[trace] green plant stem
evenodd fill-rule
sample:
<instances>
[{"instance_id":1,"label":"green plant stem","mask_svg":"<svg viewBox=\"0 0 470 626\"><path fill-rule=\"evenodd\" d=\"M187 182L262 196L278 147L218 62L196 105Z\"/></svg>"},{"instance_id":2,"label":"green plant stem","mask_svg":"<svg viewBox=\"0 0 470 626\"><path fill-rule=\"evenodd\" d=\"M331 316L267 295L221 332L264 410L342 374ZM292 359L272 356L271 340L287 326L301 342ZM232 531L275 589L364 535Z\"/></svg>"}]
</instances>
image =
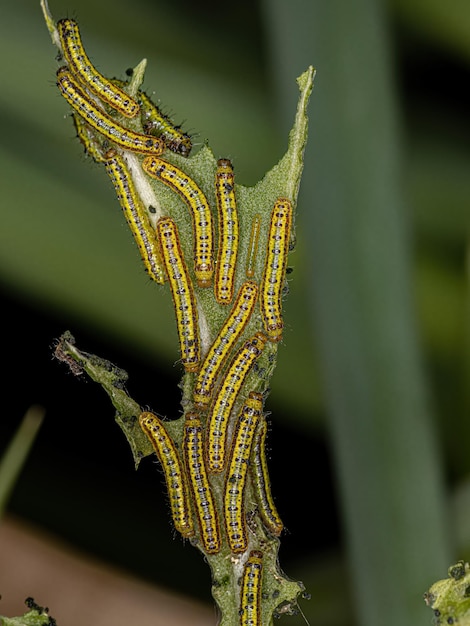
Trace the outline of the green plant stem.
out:
<instances>
[{"instance_id":1,"label":"green plant stem","mask_svg":"<svg viewBox=\"0 0 470 626\"><path fill-rule=\"evenodd\" d=\"M315 333L345 523L359 622L364 626L424 625L430 621L421 596L431 580L439 577L450 561L441 467L417 336L411 280L412 250L400 175L401 144L384 4L376 0L313 2L265 0L278 92L274 100L282 103L284 124L290 107L285 85L298 64L314 63L318 74L316 95L311 114L314 131L306 155L306 169L314 174L302 180L301 203L312 208L303 215L304 228L298 230L307 238L310 252L312 326Z\"/></svg>"}]
</instances>

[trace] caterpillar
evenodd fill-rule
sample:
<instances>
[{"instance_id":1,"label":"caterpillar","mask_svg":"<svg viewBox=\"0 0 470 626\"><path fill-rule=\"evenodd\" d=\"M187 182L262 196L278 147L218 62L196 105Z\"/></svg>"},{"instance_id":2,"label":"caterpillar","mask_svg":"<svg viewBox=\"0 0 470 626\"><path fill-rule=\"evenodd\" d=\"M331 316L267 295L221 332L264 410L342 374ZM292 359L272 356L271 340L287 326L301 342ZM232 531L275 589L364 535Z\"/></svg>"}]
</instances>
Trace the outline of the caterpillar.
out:
<instances>
[{"instance_id":1,"label":"caterpillar","mask_svg":"<svg viewBox=\"0 0 470 626\"><path fill-rule=\"evenodd\" d=\"M81 81L83 85L95 94L104 102L123 115L130 118L136 117L139 111L139 104L123 90L99 73L93 65L87 55L82 44L80 33L78 25L73 19L65 18L57 22L57 28L64 57L72 73Z\"/></svg>"},{"instance_id":2,"label":"caterpillar","mask_svg":"<svg viewBox=\"0 0 470 626\"><path fill-rule=\"evenodd\" d=\"M158 220L156 230L162 258L167 274L174 304L183 365L186 370L192 372L197 370L200 358L200 348L197 313L192 286L180 244L177 226L171 218L163 217Z\"/></svg>"},{"instance_id":3,"label":"caterpillar","mask_svg":"<svg viewBox=\"0 0 470 626\"><path fill-rule=\"evenodd\" d=\"M266 455L266 448L267 424L265 419L261 419L258 425L254 440L249 468L253 488L257 502L259 515L266 529L274 536L279 536L283 529L283 523L277 511L271 492L270 483Z\"/></svg>"},{"instance_id":4,"label":"caterpillar","mask_svg":"<svg viewBox=\"0 0 470 626\"><path fill-rule=\"evenodd\" d=\"M162 140L156 137L152 137L127 129L116 122L101 109L85 92L67 67L63 66L57 70L57 83L62 95L76 112L92 127L120 148L141 154L150 154L160 155L164 150L164 144Z\"/></svg>"},{"instance_id":5,"label":"caterpillar","mask_svg":"<svg viewBox=\"0 0 470 626\"><path fill-rule=\"evenodd\" d=\"M240 626L261 626L261 595L262 583L263 561L263 555L261 551L252 550L244 566L241 588L241 596L239 613L240 617Z\"/></svg>"},{"instance_id":6,"label":"caterpillar","mask_svg":"<svg viewBox=\"0 0 470 626\"><path fill-rule=\"evenodd\" d=\"M142 168L152 177L159 180L180 195L190 210L194 235L194 270L197 282L200 287L210 287L214 269L213 264L213 228L211 211L206 196L195 182L179 168L159 158L153 157L146 157L142 164Z\"/></svg>"},{"instance_id":7,"label":"caterpillar","mask_svg":"<svg viewBox=\"0 0 470 626\"><path fill-rule=\"evenodd\" d=\"M150 412L142 412L139 417L139 425L150 441L162 466L170 500L170 507L175 528L185 537L191 537L194 533L188 490L184 468L181 463L174 443L168 434L163 423L157 416Z\"/></svg>"},{"instance_id":8,"label":"caterpillar","mask_svg":"<svg viewBox=\"0 0 470 626\"><path fill-rule=\"evenodd\" d=\"M264 273L261 283L260 304L265 332L271 342L279 342L282 338L283 325L282 312L282 291L285 279L292 217L292 206L289 200L284 198L278 198L272 211L268 236L268 247Z\"/></svg>"},{"instance_id":9,"label":"caterpillar","mask_svg":"<svg viewBox=\"0 0 470 626\"><path fill-rule=\"evenodd\" d=\"M140 92L139 97L141 109L141 116L143 127L146 133L160 137L164 142L166 147L171 151L184 157L188 157L192 148L192 142L190 136L182 131L180 126L175 126L167 115L163 114L157 105L144 92Z\"/></svg>"},{"instance_id":10,"label":"caterpillar","mask_svg":"<svg viewBox=\"0 0 470 626\"><path fill-rule=\"evenodd\" d=\"M239 230L237 208L235 194L233 167L229 159L219 159L217 163L216 178L216 199L218 218L218 246L214 285L215 298L219 304L229 304L233 297L235 272L239 241Z\"/></svg>"},{"instance_id":11,"label":"caterpillar","mask_svg":"<svg viewBox=\"0 0 470 626\"><path fill-rule=\"evenodd\" d=\"M250 459L254 435L259 421L262 416L263 400L262 394L251 391L242 408L236 424L232 443L228 468L224 491L224 516L227 535L230 548L233 553L245 552L247 548L247 536L244 501L246 480Z\"/></svg>"},{"instance_id":12,"label":"caterpillar","mask_svg":"<svg viewBox=\"0 0 470 626\"><path fill-rule=\"evenodd\" d=\"M158 248L155 232L151 225L147 214L137 193L123 158L117 154L115 150L110 150L106 153L105 168L112 181L116 191L127 221L138 247L145 266L150 277L159 284L163 284L165 280L165 274Z\"/></svg>"},{"instance_id":13,"label":"caterpillar","mask_svg":"<svg viewBox=\"0 0 470 626\"><path fill-rule=\"evenodd\" d=\"M221 543L218 519L209 482L205 463L202 426L197 413L193 412L188 412L185 417L183 444L183 453L190 486L195 503L204 550L211 555L219 552L221 548Z\"/></svg>"},{"instance_id":14,"label":"caterpillar","mask_svg":"<svg viewBox=\"0 0 470 626\"><path fill-rule=\"evenodd\" d=\"M251 281L247 281L241 286L234 304L219 334L210 348L201 366L194 388L194 401L199 408L205 408L210 402L212 391L217 378L226 359L245 327L253 312L258 293L258 285Z\"/></svg>"},{"instance_id":15,"label":"caterpillar","mask_svg":"<svg viewBox=\"0 0 470 626\"><path fill-rule=\"evenodd\" d=\"M246 341L236 354L227 370L215 396L215 400L210 408L207 424L208 440L207 444L208 470L212 473L219 473L223 471L227 458L226 442L229 418L236 399L241 389L247 375L256 359L260 356L265 346L267 339L262 333L257 333Z\"/></svg>"}]
</instances>

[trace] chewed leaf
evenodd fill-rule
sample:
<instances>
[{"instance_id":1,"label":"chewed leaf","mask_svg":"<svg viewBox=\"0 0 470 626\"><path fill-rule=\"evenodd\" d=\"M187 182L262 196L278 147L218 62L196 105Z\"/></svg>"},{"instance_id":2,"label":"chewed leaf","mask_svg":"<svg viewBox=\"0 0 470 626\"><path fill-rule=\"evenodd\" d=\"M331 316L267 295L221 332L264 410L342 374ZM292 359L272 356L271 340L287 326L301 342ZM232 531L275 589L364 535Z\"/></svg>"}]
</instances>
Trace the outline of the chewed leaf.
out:
<instances>
[{"instance_id":1,"label":"chewed leaf","mask_svg":"<svg viewBox=\"0 0 470 626\"><path fill-rule=\"evenodd\" d=\"M65 332L56 343L54 355L57 359L67 364L73 374L79 376L84 372L93 380L101 385L107 394L116 410L116 421L125 434L132 451L136 468L143 457L153 453L151 445L140 428L138 422L138 417L142 411L141 407L126 393L125 386L128 376L126 372L101 357L80 350L76 347L74 338L69 332Z\"/></svg>"}]
</instances>

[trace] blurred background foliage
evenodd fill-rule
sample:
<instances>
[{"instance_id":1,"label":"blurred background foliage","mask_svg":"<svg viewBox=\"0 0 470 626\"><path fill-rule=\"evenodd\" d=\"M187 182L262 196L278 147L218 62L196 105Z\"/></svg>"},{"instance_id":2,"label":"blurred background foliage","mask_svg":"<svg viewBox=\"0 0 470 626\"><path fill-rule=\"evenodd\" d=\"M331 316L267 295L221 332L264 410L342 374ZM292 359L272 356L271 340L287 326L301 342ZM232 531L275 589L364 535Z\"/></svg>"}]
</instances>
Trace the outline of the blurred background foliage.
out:
<instances>
[{"instance_id":1,"label":"blurred background foliage","mask_svg":"<svg viewBox=\"0 0 470 626\"><path fill-rule=\"evenodd\" d=\"M145 88L202 145L207 139L217 157L231 157L240 183L252 186L283 155L295 110L297 76L311 64L318 70L310 107L310 135L298 208L296 250L291 257L290 293L285 305L287 328L267 407L271 411L270 458L274 495L288 531L282 539L281 564L286 573L304 581L313 599L300 605L312 625L427 624L431 618L421 596L455 558L470 558L470 423L468 418L470 370L468 239L470 220L470 129L468 83L470 75L470 4L465 0L419 0L245 1L223 6L211 0L119 0L98 2L56 0L49 3L53 16L77 18L88 54L104 74L123 78L127 69L148 58ZM3 2L0 12L1 89L0 94L0 159L2 176L0 258L4 366L0 450L4 450L30 404L43 405L47 415L9 504L9 511L54 532L89 553L118 564L154 582L210 602L209 572L196 551L173 538L157 468L148 462L134 473L130 451L113 420L113 408L99 388L72 376L51 357L54 339L69 328L80 348L104 356L129 372L129 393L142 404L172 418L179 414L177 346L170 295L149 283L105 173L84 157L66 107L55 86L56 57L37 1ZM282 618L300 625L301 617Z\"/></svg>"}]
</instances>

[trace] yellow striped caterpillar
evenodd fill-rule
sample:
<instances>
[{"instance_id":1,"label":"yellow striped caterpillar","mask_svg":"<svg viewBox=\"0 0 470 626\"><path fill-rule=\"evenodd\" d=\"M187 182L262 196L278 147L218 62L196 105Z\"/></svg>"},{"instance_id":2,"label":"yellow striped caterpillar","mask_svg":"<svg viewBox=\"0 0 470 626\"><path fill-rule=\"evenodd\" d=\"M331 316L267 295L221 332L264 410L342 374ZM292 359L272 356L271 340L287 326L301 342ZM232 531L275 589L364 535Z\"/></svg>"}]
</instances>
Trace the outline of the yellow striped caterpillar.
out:
<instances>
[{"instance_id":1,"label":"yellow striped caterpillar","mask_svg":"<svg viewBox=\"0 0 470 626\"><path fill-rule=\"evenodd\" d=\"M173 300L176 317L183 366L188 371L194 372L198 369L200 357L200 348L197 313L194 297L193 288L188 272L180 244L177 226L170 217L162 217L157 223L156 230L163 262L167 273Z\"/></svg>"},{"instance_id":2,"label":"yellow striped caterpillar","mask_svg":"<svg viewBox=\"0 0 470 626\"><path fill-rule=\"evenodd\" d=\"M258 424L262 416L263 400L262 394L255 392L250 392L249 396L243 405L235 427L232 443L228 468L224 491L224 516L227 535L230 548L233 553L245 552L247 548L247 539L245 509L244 503L246 479L248 471L254 435Z\"/></svg>"},{"instance_id":3,"label":"yellow striped caterpillar","mask_svg":"<svg viewBox=\"0 0 470 626\"><path fill-rule=\"evenodd\" d=\"M152 177L159 180L179 194L189 209L192 221L194 236L194 270L197 282L200 287L206 287L210 286L213 274L213 228L211 211L206 197L198 185L192 179L176 166L156 157L146 157L142 164L142 168Z\"/></svg>"},{"instance_id":4,"label":"yellow striped caterpillar","mask_svg":"<svg viewBox=\"0 0 470 626\"><path fill-rule=\"evenodd\" d=\"M96 104L81 87L67 67L63 66L57 70L57 83L62 95L74 110L92 127L120 148L141 154L153 155L160 155L164 150L164 144L162 140L156 137L152 137L127 129L115 121Z\"/></svg>"},{"instance_id":5,"label":"yellow striped caterpillar","mask_svg":"<svg viewBox=\"0 0 470 626\"><path fill-rule=\"evenodd\" d=\"M193 535L194 531L189 500L188 488L184 468L181 463L174 443L168 434L163 423L157 416L150 412L143 412L139 418L139 423L143 431L149 439L161 464L164 474L170 501L170 506L175 527L185 538Z\"/></svg>"},{"instance_id":6,"label":"yellow striped caterpillar","mask_svg":"<svg viewBox=\"0 0 470 626\"><path fill-rule=\"evenodd\" d=\"M235 196L234 176L232 164L229 159L219 159L217 163L216 178L216 198L218 217L218 247L214 288L215 297L219 304L229 304L232 300L234 289L234 280L239 240L239 232L237 208Z\"/></svg>"},{"instance_id":7,"label":"yellow striped caterpillar","mask_svg":"<svg viewBox=\"0 0 470 626\"><path fill-rule=\"evenodd\" d=\"M127 221L138 247L145 266L150 277L159 284L163 284L165 280L165 274L160 257L155 231L151 226L149 219L135 188L123 158L117 154L115 150L109 150L106 155L105 166L114 186Z\"/></svg>"},{"instance_id":8,"label":"yellow striped caterpillar","mask_svg":"<svg viewBox=\"0 0 470 626\"><path fill-rule=\"evenodd\" d=\"M269 475L266 456L266 448L267 424L264 418L260 420L254 439L249 469L255 495L258 507L258 512L263 523L268 532L275 536L279 536L283 529L283 523L277 511L271 492Z\"/></svg>"},{"instance_id":9,"label":"yellow striped caterpillar","mask_svg":"<svg viewBox=\"0 0 470 626\"><path fill-rule=\"evenodd\" d=\"M268 238L268 247L264 273L261 285L261 294L260 303L263 320L264 329L270 341L277 342L281 340L283 328L282 309L282 290L285 282L287 259L289 248L290 232L292 220L292 206L289 200L285 198L279 198L275 203L271 216Z\"/></svg>"},{"instance_id":10,"label":"yellow striped caterpillar","mask_svg":"<svg viewBox=\"0 0 470 626\"><path fill-rule=\"evenodd\" d=\"M192 142L190 136L182 131L180 126L175 126L167 115L163 114L157 105L144 92L140 92L139 97L141 109L141 115L144 131L148 134L154 135L161 138L164 142L166 147L173 152L188 158L192 148Z\"/></svg>"},{"instance_id":11,"label":"yellow striped caterpillar","mask_svg":"<svg viewBox=\"0 0 470 626\"><path fill-rule=\"evenodd\" d=\"M197 413L193 412L188 412L185 417L183 444L183 453L190 486L196 506L197 515L204 549L208 554L217 554L221 548L220 532L217 514L207 474L205 463L202 425Z\"/></svg>"},{"instance_id":12,"label":"yellow striped caterpillar","mask_svg":"<svg viewBox=\"0 0 470 626\"><path fill-rule=\"evenodd\" d=\"M251 551L248 559L245 564L242 578L240 607L239 611L240 619L240 626L261 626L261 595L262 583L263 561L263 553L257 550Z\"/></svg>"},{"instance_id":13,"label":"yellow striped caterpillar","mask_svg":"<svg viewBox=\"0 0 470 626\"><path fill-rule=\"evenodd\" d=\"M252 314L257 299L258 285L250 280L242 284L233 307L217 337L210 348L201 366L194 388L194 401L199 408L203 408L209 404L214 386L222 367L231 351L244 329Z\"/></svg>"},{"instance_id":14,"label":"yellow striped caterpillar","mask_svg":"<svg viewBox=\"0 0 470 626\"><path fill-rule=\"evenodd\" d=\"M257 358L261 355L267 340L266 336L261 333L257 333L247 340L235 355L218 389L209 412L207 424L208 440L207 445L208 467L210 473L221 473L226 465L227 455L226 444L229 419L233 406L247 375Z\"/></svg>"},{"instance_id":15,"label":"yellow striped caterpillar","mask_svg":"<svg viewBox=\"0 0 470 626\"><path fill-rule=\"evenodd\" d=\"M66 18L58 21L57 28L63 53L70 70L82 83L86 87L95 94L105 103L126 117L135 117L139 111L139 105L123 90L99 73L92 64L85 51L82 44L78 25L74 20Z\"/></svg>"}]
</instances>

